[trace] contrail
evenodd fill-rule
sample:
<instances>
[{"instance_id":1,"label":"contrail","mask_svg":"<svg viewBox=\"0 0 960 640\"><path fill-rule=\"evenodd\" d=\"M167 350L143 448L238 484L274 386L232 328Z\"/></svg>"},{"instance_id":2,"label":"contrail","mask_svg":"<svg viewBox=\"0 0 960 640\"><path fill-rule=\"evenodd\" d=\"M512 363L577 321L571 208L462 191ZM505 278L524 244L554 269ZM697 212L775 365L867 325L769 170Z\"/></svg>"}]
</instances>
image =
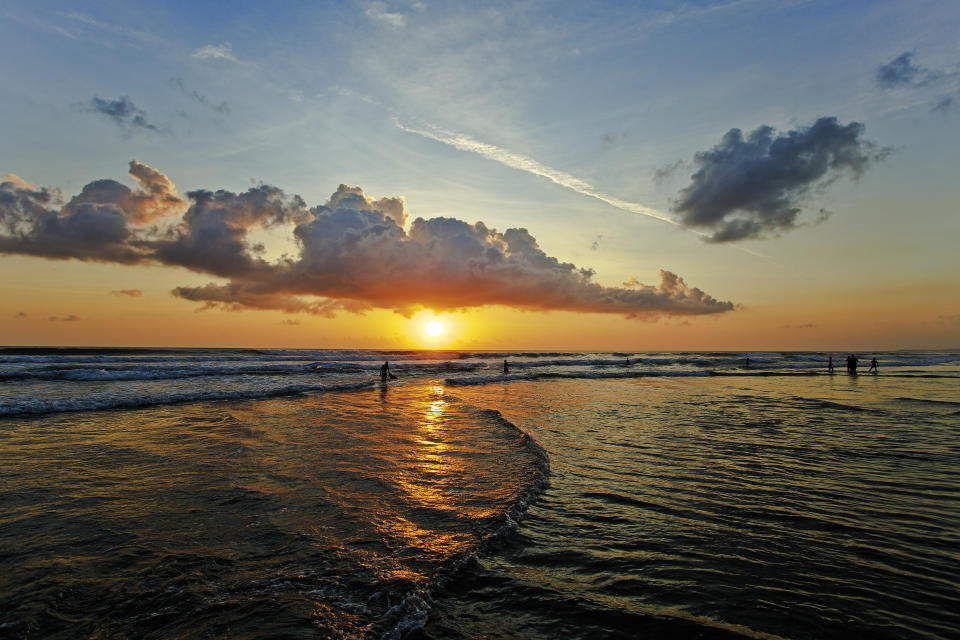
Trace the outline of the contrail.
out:
<instances>
[{"instance_id":1,"label":"contrail","mask_svg":"<svg viewBox=\"0 0 960 640\"><path fill-rule=\"evenodd\" d=\"M641 204L623 200L601 192L588 183L572 175L544 165L529 157L477 140L466 135L433 127L429 129L419 129L407 126L394 117L394 123L401 130L428 138L458 149L471 152L513 168L546 178L559 185L579 193L599 200L624 211L648 216L675 225L680 226L676 220L666 214Z\"/></svg>"},{"instance_id":2,"label":"contrail","mask_svg":"<svg viewBox=\"0 0 960 640\"><path fill-rule=\"evenodd\" d=\"M460 150L471 152L510 167L546 178L559 185L586 196L594 198L623 211L639 214L654 218L682 228L702 237L708 237L706 233L685 227L667 214L641 204L623 200L601 192L587 182L570 174L542 164L531 158L475 139L467 135L442 129L429 124L429 129L420 129L404 125L394 114L392 118L398 129L433 140ZM736 249L759 258L770 259L765 255L741 246L732 245Z\"/></svg>"}]
</instances>

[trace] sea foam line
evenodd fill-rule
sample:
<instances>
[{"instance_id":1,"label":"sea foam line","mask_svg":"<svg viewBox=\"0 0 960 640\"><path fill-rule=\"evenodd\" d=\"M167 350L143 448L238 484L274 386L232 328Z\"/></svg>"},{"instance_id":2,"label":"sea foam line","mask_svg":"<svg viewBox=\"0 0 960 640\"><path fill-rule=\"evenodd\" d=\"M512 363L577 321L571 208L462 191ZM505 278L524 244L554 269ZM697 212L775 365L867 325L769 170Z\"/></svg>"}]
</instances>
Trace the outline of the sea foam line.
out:
<instances>
[{"instance_id":1,"label":"sea foam line","mask_svg":"<svg viewBox=\"0 0 960 640\"><path fill-rule=\"evenodd\" d=\"M500 544L516 530L532 504L549 488L551 472L549 454L531 435L508 420L498 410L488 410L480 410L484 417L492 419L520 434L524 449L532 455L535 461L536 474L524 492L503 512L499 526L479 539L477 547L454 558L425 586L409 593L377 620L366 627L368 632L386 620L391 622L390 628L379 636L380 640L400 640L412 632L421 628L427 624L435 590L452 579L481 553L491 550Z\"/></svg>"},{"instance_id":2,"label":"sea foam line","mask_svg":"<svg viewBox=\"0 0 960 640\"><path fill-rule=\"evenodd\" d=\"M710 371L672 371L638 370L636 371L611 371L551 372L510 374L493 376L480 376L456 378L446 378L445 383L449 385L479 385L499 382L522 381L533 381L549 379L621 379L651 377L705 377L710 375Z\"/></svg>"},{"instance_id":3,"label":"sea foam line","mask_svg":"<svg viewBox=\"0 0 960 640\"><path fill-rule=\"evenodd\" d=\"M154 396L104 397L75 397L63 399L40 401L26 401L0 404L0 417L98 410L126 409L200 401L262 398L311 392L342 391L374 387L374 381L357 382L328 385L291 385L261 389L187 392L160 394Z\"/></svg>"}]
</instances>

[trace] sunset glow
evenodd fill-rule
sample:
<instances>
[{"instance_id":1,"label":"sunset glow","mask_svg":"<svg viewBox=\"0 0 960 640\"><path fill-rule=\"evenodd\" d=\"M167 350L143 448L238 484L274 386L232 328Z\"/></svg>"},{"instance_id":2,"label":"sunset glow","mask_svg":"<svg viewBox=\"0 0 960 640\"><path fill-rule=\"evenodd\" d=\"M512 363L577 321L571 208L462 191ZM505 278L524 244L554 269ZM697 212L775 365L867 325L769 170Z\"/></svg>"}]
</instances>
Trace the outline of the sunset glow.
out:
<instances>
[{"instance_id":1,"label":"sunset glow","mask_svg":"<svg viewBox=\"0 0 960 640\"><path fill-rule=\"evenodd\" d=\"M373 3L340 11L308 6L255 16L231 7L216 33L194 34L161 4L126 15L64 5L41 15L30 3L16 1L0 31L8 56L27 62L4 72L13 91L5 104L0 151L0 294L6 302L0 329L10 344L45 345L385 347L729 349L936 348L960 345L960 265L952 240L960 234L960 186L950 172L960 141L956 120L960 74L954 73L956 16L944 11L912 12L890 2L888 19L850 14L838 6L794 15L773 5L750 9L735 2L679 13L675 22L638 6L582 14L571 4L548 29L537 6L517 5L490 11ZM344 47L319 47L308 25L337 24ZM818 57L796 56L771 44L800 33ZM721 35L756 28L757 48L728 46ZM928 44L875 34L893 24L905 33L924 33ZM264 48L246 26L288 35ZM845 40L832 40L820 27L836 23L850 27ZM532 53L528 39L533 31L544 38ZM585 48L579 37L605 45Z\"/></svg>"},{"instance_id":2,"label":"sunset glow","mask_svg":"<svg viewBox=\"0 0 960 640\"><path fill-rule=\"evenodd\" d=\"M431 337L436 338L442 335L445 331L445 327L443 323L439 321L432 321L424 324L424 333Z\"/></svg>"}]
</instances>

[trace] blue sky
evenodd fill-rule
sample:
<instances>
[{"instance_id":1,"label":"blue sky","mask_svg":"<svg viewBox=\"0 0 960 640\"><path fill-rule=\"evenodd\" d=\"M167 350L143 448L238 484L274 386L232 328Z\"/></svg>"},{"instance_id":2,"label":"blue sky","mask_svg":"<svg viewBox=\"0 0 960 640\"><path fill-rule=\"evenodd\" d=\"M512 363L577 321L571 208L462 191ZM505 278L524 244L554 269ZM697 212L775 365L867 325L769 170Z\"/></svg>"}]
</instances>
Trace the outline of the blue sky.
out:
<instances>
[{"instance_id":1,"label":"blue sky","mask_svg":"<svg viewBox=\"0 0 960 640\"><path fill-rule=\"evenodd\" d=\"M955 2L852 2L782 1L595 3L444 3L424 2L264 3L111 3L6 2L0 12L0 48L5 98L0 105L0 174L12 173L34 184L60 188L68 198L93 179L110 178L132 185L125 166L134 158L168 175L182 193L201 188L241 191L261 181L320 205L343 183L360 186L372 198L403 195L412 217L446 216L499 229L524 226L550 256L595 270L597 282L614 287L632 276L649 283L661 268L674 271L712 295L741 305L741 329L729 328L731 337L755 324L830 327L830 316L851 315L854 296L903 296L888 303L918 313L878 332L889 343L924 344L924 331L939 343L958 344L958 231L956 170L960 143L960 6ZM779 133L803 130L824 116L865 125L861 139L885 151L855 179L842 171L802 188L798 224L729 243L705 243L706 229L674 224L678 199L698 168L695 155L713 148L734 127L747 134L765 124ZM125 96L142 117L139 125L95 111L93 100L116 101ZM909 53L902 81L882 85L877 69ZM849 318L832 333L804 332L811 345L832 343L856 330ZM44 277L33 274L30 286L44 287ZM276 238L277 253L291 246ZM832 215L816 225L822 208ZM190 283L209 280L189 273Z\"/></svg>"}]
</instances>

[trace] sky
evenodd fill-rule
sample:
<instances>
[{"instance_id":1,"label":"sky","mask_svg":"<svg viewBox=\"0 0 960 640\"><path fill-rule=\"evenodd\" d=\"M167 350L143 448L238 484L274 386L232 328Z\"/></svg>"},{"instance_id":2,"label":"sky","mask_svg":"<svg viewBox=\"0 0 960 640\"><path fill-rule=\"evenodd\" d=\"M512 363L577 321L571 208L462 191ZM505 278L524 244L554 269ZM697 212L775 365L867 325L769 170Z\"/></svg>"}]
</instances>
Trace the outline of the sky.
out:
<instances>
[{"instance_id":1,"label":"sky","mask_svg":"<svg viewBox=\"0 0 960 640\"><path fill-rule=\"evenodd\" d=\"M6 0L0 7L0 274L0 327L7 345L663 350L872 350L960 348L960 43L960 6L953 0L882 1L494 2L58 2ZM439 337L424 332L431 319L445 326Z\"/></svg>"}]
</instances>

